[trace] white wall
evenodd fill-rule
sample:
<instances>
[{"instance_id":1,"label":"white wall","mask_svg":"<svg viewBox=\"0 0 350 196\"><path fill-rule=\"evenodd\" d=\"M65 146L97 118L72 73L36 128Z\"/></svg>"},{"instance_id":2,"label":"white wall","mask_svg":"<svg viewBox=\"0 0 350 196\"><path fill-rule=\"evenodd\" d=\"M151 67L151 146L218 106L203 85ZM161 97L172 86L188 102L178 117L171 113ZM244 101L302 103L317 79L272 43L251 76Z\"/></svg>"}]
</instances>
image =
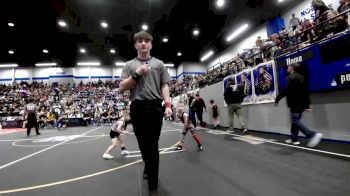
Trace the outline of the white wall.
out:
<instances>
[{"instance_id":1,"label":"white wall","mask_svg":"<svg viewBox=\"0 0 350 196\"><path fill-rule=\"evenodd\" d=\"M30 81L32 76L32 68L16 68L15 71L15 80L22 81Z\"/></svg>"},{"instance_id":2,"label":"white wall","mask_svg":"<svg viewBox=\"0 0 350 196\"><path fill-rule=\"evenodd\" d=\"M104 82L108 80L110 81L112 80L113 72L112 67L91 67L90 73L91 77L91 81L98 81L99 79Z\"/></svg>"},{"instance_id":3,"label":"white wall","mask_svg":"<svg viewBox=\"0 0 350 196\"><path fill-rule=\"evenodd\" d=\"M89 77L90 73L90 68L88 67L76 67L74 70L74 76L81 77Z\"/></svg>"},{"instance_id":4,"label":"white wall","mask_svg":"<svg viewBox=\"0 0 350 196\"><path fill-rule=\"evenodd\" d=\"M112 68L110 67L91 67L91 72L90 70L91 77L104 76L111 76L113 75L112 70Z\"/></svg>"},{"instance_id":5,"label":"white wall","mask_svg":"<svg viewBox=\"0 0 350 196\"><path fill-rule=\"evenodd\" d=\"M197 62L184 62L183 64L182 62L183 68L183 72L188 73L202 73L207 72L207 66L206 68L205 64ZM179 74L181 74L180 72Z\"/></svg>"},{"instance_id":6,"label":"white wall","mask_svg":"<svg viewBox=\"0 0 350 196\"><path fill-rule=\"evenodd\" d=\"M13 76L14 76L13 72L14 74L14 69L12 68L1 68L0 71L0 84L12 84Z\"/></svg>"},{"instance_id":7,"label":"white wall","mask_svg":"<svg viewBox=\"0 0 350 196\"><path fill-rule=\"evenodd\" d=\"M114 79L120 79L121 77L121 75L123 67L121 66L116 66L118 67L114 67L113 70L114 75Z\"/></svg>"},{"instance_id":8,"label":"white wall","mask_svg":"<svg viewBox=\"0 0 350 196\"><path fill-rule=\"evenodd\" d=\"M33 68L32 73L32 81L37 81L39 82L44 81L42 82L47 83L49 79L49 73L48 68L42 67L35 67L37 68Z\"/></svg>"},{"instance_id":9,"label":"white wall","mask_svg":"<svg viewBox=\"0 0 350 196\"><path fill-rule=\"evenodd\" d=\"M166 67L169 74L172 78L176 78L177 77L176 68L172 67Z\"/></svg>"},{"instance_id":10,"label":"white wall","mask_svg":"<svg viewBox=\"0 0 350 196\"><path fill-rule=\"evenodd\" d=\"M342 91L320 93L315 93L311 94L311 100L313 112L304 112L302 122L311 129L318 131L324 134L324 138L331 139L350 141L350 129L349 131L350 123L349 119L350 111L350 101L348 97L350 96L350 90ZM247 105L243 106L242 113L249 130L253 130L271 132L275 133L290 134L290 125L291 125L289 108L287 106L286 99L282 99L277 108L273 103ZM213 99L219 108L220 114L220 125L228 127L228 120L227 107L224 107L223 86L223 81L200 89L200 95L204 100L207 107L209 106L209 100ZM211 110L209 108L203 115L203 120L212 125ZM236 128L240 128L239 123L235 116L234 125Z\"/></svg>"},{"instance_id":11,"label":"white wall","mask_svg":"<svg viewBox=\"0 0 350 196\"><path fill-rule=\"evenodd\" d=\"M178 79L177 77L178 81L182 81L183 75L182 76L184 66L182 65L184 64L180 64L177 68L177 75Z\"/></svg>"}]
</instances>

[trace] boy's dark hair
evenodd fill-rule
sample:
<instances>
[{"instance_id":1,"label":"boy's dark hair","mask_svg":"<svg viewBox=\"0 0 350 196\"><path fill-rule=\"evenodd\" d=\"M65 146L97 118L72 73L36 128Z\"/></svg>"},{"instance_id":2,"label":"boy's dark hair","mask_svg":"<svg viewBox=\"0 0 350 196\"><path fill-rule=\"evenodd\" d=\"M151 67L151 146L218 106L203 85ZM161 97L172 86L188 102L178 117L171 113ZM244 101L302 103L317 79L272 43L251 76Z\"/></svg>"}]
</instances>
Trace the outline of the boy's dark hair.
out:
<instances>
[{"instance_id":1,"label":"boy's dark hair","mask_svg":"<svg viewBox=\"0 0 350 196\"><path fill-rule=\"evenodd\" d=\"M234 84L236 83L234 78L230 77L227 79L227 80L229 84L235 85Z\"/></svg>"},{"instance_id":2,"label":"boy's dark hair","mask_svg":"<svg viewBox=\"0 0 350 196\"><path fill-rule=\"evenodd\" d=\"M214 102L214 100L210 100L210 103L213 104Z\"/></svg>"},{"instance_id":3,"label":"boy's dark hair","mask_svg":"<svg viewBox=\"0 0 350 196\"><path fill-rule=\"evenodd\" d=\"M152 42L153 40L152 34L151 36L148 32L144 31L140 31L134 34L134 42L137 42L137 40L144 39Z\"/></svg>"}]
</instances>

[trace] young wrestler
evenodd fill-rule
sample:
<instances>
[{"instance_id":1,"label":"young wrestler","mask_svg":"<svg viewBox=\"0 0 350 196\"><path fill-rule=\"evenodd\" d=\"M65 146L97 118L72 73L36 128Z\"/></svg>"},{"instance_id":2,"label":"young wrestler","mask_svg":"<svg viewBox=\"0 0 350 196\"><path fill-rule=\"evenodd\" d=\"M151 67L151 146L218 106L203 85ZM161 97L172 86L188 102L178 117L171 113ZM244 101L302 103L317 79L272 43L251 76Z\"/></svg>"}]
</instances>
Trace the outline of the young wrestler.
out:
<instances>
[{"instance_id":1,"label":"young wrestler","mask_svg":"<svg viewBox=\"0 0 350 196\"><path fill-rule=\"evenodd\" d=\"M188 131L190 131L191 132L193 137L197 143L198 145L198 150L201 151L203 150L203 147L200 140L198 136L195 132L195 130L194 126L192 122L189 118L189 116L184 110L184 102L180 101L179 101L177 105L176 121L181 120L184 124L184 125L181 137L178 145L176 149L181 151L184 143L185 137Z\"/></svg>"},{"instance_id":2,"label":"young wrestler","mask_svg":"<svg viewBox=\"0 0 350 196\"><path fill-rule=\"evenodd\" d=\"M114 157L110 154L113 149L117 146L117 142L119 141L121 146L121 154L124 155L128 155L129 153L126 149L124 142L124 134L128 133L128 132L124 130L124 125L126 120L129 120L123 117L118 120L119 121L114 122L112 126L111 127L110 135L112 142L112 143L107 149L103 155L103 158L106 159L113 159Z\"/></svg>"},{"instance_id":3,"label":"young wrestler","mask_svg":"<svg viewBox=\"0 0 350 196\"><path fill-rule=\"evenodd\" d=\"M212 114L214 129L217 129L219 126L219 110L218 106L214 103L214 100L210 100L210 106L212 109Z\"/></svg>"}]
</instances>

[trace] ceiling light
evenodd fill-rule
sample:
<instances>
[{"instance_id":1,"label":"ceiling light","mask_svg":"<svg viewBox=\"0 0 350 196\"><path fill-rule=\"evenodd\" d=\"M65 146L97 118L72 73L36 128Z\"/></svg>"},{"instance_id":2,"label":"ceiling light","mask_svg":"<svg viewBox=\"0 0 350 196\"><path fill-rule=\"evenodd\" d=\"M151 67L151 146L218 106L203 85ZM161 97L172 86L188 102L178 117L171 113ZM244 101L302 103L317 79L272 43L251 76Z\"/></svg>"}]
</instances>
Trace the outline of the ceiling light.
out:
<instances>
[{"instance_id":1,"label":"ceiling light","mask_svg":"<svg viewBox=\"0 0 350 196\"><path fill-rule=\"evenodd\" d=\"M216 4L218 8L219 7L222 7L224 5L225 1L223 0L217 0Z\"/></svg>"},{"instance_id":2,"label":"ceiling light","mask_svg":"<svg viewBox=\"0 0 350 196\"><path fill-rule=\"evenodd\" d=\"M278 2L283 2L285 0L278 0Z\"/></svg>"},{"instance_id":3,"label":"ceiling light","mask_svg":"<svg viewBox=\"0 0 350 196\"><path fill-rule=\"evenodd\" d=\"M240 34L245 30L248 28L248 24L245 24L243 25L238 29L227 37L226 40L228 42L230 41Z\"/></svg>"},{"instance_id":4,"label":"ceiling light","mask_svg":"<svg viewBox=\"0 0 350 196\"><path fill-rule=\"evenodd\" d=\"M80 51L80 53L84 53L82 54L86 53L86 50L83 48L81 48Z\"/></svg>"},{"instance_id":5,"label":"ceiling light","mask_svg":"<svg viewBox=\"0 0 350 196\"><path fill-rule=\"evenodd\" d=\"M13 27L15 26L14 23L10 22L9 21L8 26Z\"/></svg>"},{"instance_id":6,"label":"ceiling light","mask_svg":"<svg viewBox=\"0 0 350 196\"><path fill-rule=\"evenodd\" d=\"M148 25L144 24L142 26L142 30L147 31L148 29Z\"/></svg>"},{"instance_id":7,"label":"ceiling light","mask_svg":"<svg viewBox=\"0 0 350 196\"><path fill-rule=\"evenodd\" d=\"M208 52L204 55L202 57L200 60L202 62L206 60L211 57L214 53L212 50Z\"/></svg>"},{"instance_id":8,"label":"ceiling light","mask_svg":"<svg viewBox=\"0 0 350 196\"><path fill-rule=\"evenodd\" d=\"M174 67L174 64L168 63L170 64L164 64L165 67Z\"/></svg>"},{"instance_id":9,"label":"ceiling light","mask_svg":"<svg viewBox=\"0 0 350 196\"><path fill-rule=\"evenodd\" d=\"M58 64L54 62L51 63L37 63L34 65L40 67L49 66L55 66Z\"/></svg>"},{"instance_id":10,"label":"ceiling light","mask_svg":"<svg viewBox=\"0 0 350 196\"><path fill-rule=\"evenodd\" d=\"M163 38L163 42L166 43L168 42L168 38Z\"/></svg>"},{"instance_id":11,"label":"ceiling light","mask_svg":"<svg viewBox=\"0 0 350 196\"><path fill-rule=\"evenodd\" d=\"M108 23L106 22L102 22L100 23L103 28L107 28L108 27Z\"/></svg>"},{"instance_id":12,"label":"ceiling light","mask_svg":"<svg viewBox=\"0 0 350 196\"><path fill-rule=\"evenodd\" d=\"M13 50L9 50L8 53L12 55L14 54L14 51Z\"/></svg>"},{"instance_id":13,"label":"ceiling light","mask_svg":"<svg viewBox=\"0 0 350 196\"><path fill-rule=\"evenodd\" d=\"M99 66L100 64L100 62L78 62L77 65L82 66Z\"/></svg>"},{"instance_id":14,"label":"ceiling light","mask_svg":"<svg viewBox=\"0 0 350 196\"><path fill-rule=\"evenodd\" d=\"M48 53L50 52L46 49L43 49L43 53L47 54Z\"/></svg>"},{"instance_id":15,"label":"ceiling light","mask_svg":"<svg viewBox=\"0 0 350 196\"><path fill-rule=\"evenodd\" d=\"M115 65L118 66L123 66L127 63L123 62L116 62Z\"/></svg>"},{"instance_id":16,"label":"ceiling light","mask_svg":"<svg viewBox=\"0 0 350 196\"><path fill-rule=\"evenodd\" d=\"M192 33L194 33L192 34L196 36L199 35L199 30L198 29L194 29Z\"/></svg>"},{"instance_id":17,"label":"ceiling light","mask_svg":"<svg viewBox=\"0 0 350 196\"><path fill-rule=\"evenodd\" d=\"M178 51L177 56L182 56L182 54L183 53L179 52Z\"/></svg>"},{"instance_id":18,"label":"ceiling light","mask_svg":"<svg viewBox=\"0 0 350 196\"><path fill-rule=\"evenodd\" d=\"M115 49L110 49L110 53L114 54L116 52Z\"/></svg>"},{"instance_id":19,"label":"ceiling light","mask_svg":"<svg viewBox=\"0 0 350 196\"><path fill-rule=\"evenodd\" d=\"M67 25L65 21L63 20L59 20L58 22L59 26L64 27L68 26Z\"/></svg>"},{"instance_id":20,"label":"ceiling light","mask_svg":"<svg viewBox=\"0 0 350 196\"><path fill-rule=\"evenodd\" d=\"M0 67L4 67L2 68L6 67L4 68L14 67L18 67L18 64L0 64Z\"/></svg>"}]
</instances>

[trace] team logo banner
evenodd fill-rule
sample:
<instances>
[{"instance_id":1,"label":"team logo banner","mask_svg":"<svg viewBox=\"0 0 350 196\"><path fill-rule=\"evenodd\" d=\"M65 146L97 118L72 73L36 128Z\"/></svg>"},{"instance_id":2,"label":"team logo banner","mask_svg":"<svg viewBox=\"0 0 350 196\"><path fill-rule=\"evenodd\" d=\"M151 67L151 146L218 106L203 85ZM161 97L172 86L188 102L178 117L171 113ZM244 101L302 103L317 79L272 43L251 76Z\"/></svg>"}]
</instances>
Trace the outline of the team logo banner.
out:
<instances>
[{"instance_id":1,"label":"team logo banner","mask_svg":"<svg viewBox=\"0 0 350 196\"><path fill-rule=\"evenodd\" d=\"M250 69L246 70L245 70L235 75L236 79L236 83L239 84L243 84L244 86L244 91L245 97L243 100L242 104L253 104L253 92L252 83L253 85L252 70Z\"/></svg>"},{"instance_id":2,"label":"team logo banner","mask_svg":"<svg viewBox=\"0 0 350 196\"><path fill-rule=\"evenodd\" d=\"M236 84L244 84L244 89L245 97L242 103L243 105L252 104L269 103L274 102L277 95L277 88L276 67L274 61L262 63L253 68L245 70L237 74L228 76L224 79L223 84L224 90L227 85L227 80L230 76L235 79ZM225 107L227 106L225 103Z\"/></svg>"},{"instance_id":3,"label":"team logo banner","mask_svg":"<svg viewBox=\"0 0 350 196\"><path fill-rule=\"evenodd\" d=\"M270 62L265 64L260 64L257 66L253 68L254 88L253 102L256 103L267 103L274 102L275 99L277 94L276 89L275 71L275 67L274 63Z\"/></svg>"}]
</instances>

